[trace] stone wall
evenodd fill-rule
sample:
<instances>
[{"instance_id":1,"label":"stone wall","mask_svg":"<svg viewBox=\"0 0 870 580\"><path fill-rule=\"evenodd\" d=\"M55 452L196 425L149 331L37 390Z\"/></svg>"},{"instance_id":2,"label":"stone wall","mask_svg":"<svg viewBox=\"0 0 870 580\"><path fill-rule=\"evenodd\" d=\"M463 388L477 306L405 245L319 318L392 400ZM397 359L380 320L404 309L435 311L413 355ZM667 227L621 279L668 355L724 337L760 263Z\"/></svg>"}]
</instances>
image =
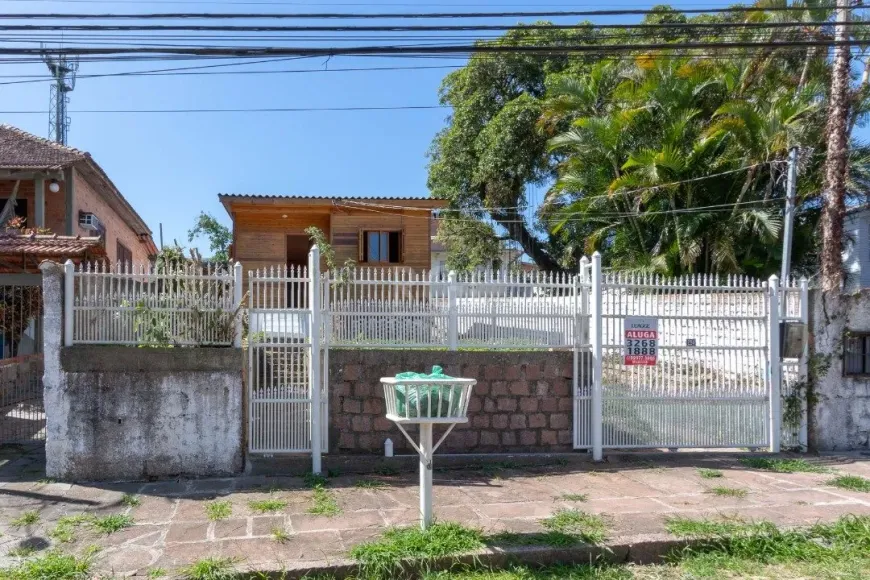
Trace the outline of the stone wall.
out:
<instances>
[{"instance_id":1,"label":"stone wall","mask_svg":"<svg viewBox=\"0 0 870 580\"><path fill-rule=\"evenodd\" d=\"M398 428L385 417L384 393L378 379L408 370L429 372L433 365L441 365L447 375L477 379L469 405L469 423L457 425L438 451L461 453L524 452L558 452L571 450L573 406L572 387L573 354L569 352L471 352L371 350L348 350L332 349L329 356L330 390L330 451L344 453L383 453L384 439L391 438L398 453L413 452ZM441 435L436 427L436 439Z\"/></svg>"},{"instance_id":2,"label":"stone wall","mask_svg":"<svg viewBox=\"0 0 870 580\"><path fill-rule=\"evenodd\" d=\"M122 346L89 346L61 347L61 283L60 266L44 262L45 346L46 473L49 477L80 480L119 480L182 475L205 476L237 473L243 469L243 433L244 415L242 369L243 356L239 349L222 348L141 348Z\"/></svg>"},{"instance_id":3,"label":"stone wall","mask_svg":"<svg viewBox=\"0 0 870 580\"><path fill-rule=\"evenodd\" d=\"M870 291L865 290L854 294L832 294L823 299L821 292L813 291L810 296L811 312L810 324L811 340L811 355L809 364L812 389L809 423L810 448L832 451L863 449L870 449L870 374L863 376L844 376L844 338L850 333L870 333Z\"/></svg>"}]
</instances>

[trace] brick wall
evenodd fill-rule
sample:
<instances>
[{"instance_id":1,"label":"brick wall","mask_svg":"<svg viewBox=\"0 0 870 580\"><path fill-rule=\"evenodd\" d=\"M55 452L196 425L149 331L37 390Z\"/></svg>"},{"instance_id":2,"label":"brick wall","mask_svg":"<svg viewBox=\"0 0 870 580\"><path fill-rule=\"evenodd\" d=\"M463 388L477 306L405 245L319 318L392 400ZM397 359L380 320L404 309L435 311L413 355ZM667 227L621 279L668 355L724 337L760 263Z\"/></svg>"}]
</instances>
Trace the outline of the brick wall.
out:
<instances>
[{"instance_id":1,"label":"brick wall","mask_svg":"<svg viewBox=\"0 0 870 580\"><path fill-rule=\"evenodd\" d=\"M526 452L571 451L573 415L572 380L573 361L571 352L478 352L347 350L332 349L329 354L330 392L330 451L342 453L383 453L384 439L391 438L398 453L413 452L398 428L385 417L384 395L378 379L405 371L428 371L438 363L449 376L478 379L469 404L469 423L457 425L438 451L459 453ZM436 427L436 441L442 430Z\"/></svg>"},{"instance_id":2,"label":"brick wall","mask_svg":"<svg viewBox=\"0 0 870 580\"><path fill-rule=\"evenodd\" d=\"M80 211L94 213L106 228L105 241L106 253L109 259L113 263L117 261L117 246L118 240L131 251L133 264L145 264L149 263L147 248L140 240L136 233L115 211L77 170L75 176L74 205L75 218L74 231L75 235L88 236L96 235L93 231L86 230L78 225L78 215Z\"/></svg>"}]
</instances>

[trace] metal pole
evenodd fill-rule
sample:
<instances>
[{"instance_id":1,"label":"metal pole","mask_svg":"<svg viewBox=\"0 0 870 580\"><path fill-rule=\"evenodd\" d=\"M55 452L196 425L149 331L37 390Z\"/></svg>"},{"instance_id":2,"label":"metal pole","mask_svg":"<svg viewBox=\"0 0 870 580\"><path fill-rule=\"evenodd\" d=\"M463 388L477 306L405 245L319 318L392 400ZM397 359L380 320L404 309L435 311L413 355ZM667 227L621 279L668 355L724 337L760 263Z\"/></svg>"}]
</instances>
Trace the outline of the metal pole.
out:
<instances>
[{"instance_id":1,"label":"metal pole","mask_svg":"<svg viewBox=\"0 0 870 580\"><path fill-rule=\"evenodd\" d=\"M601 256L599 252L595 252L592 257L591 335L592 367L593 384L592 389L592 449L594 461L601 461L603 457L602 365L602 346L603 332L602 325L603 319L602 314L602 287Z\"/></svg>"},{"instance_id":2,"label":"metal pole","mask_svg":"<svg viewBox=\"0 0 870 580\"><path fill-rule=\"evenodd\" d=\"M321 420L320 341L320 251L316 245L310 249L308 260L310 317L309 316L310 364L309 385L311 406L310 413L310 430L312 461L312 473L317 474L321 473Z\"/></svg>"},{"instance_id":3,"label":"metal pole","mask_svg":"<svg viewBox=\"0 0 870 580\"><path fill-rule=\"evenodd\" d=\"M456 288L456 271L450 271L448 275L448 350L455 351L458 349L458 318Z\"/></svg>"},{"instance_id":4,"label":"metal pole","mask_svg":"<svg viewBox=\"0 0 870 580\"><path fill-rule=\"evenodd\" d=\"M432 517L433 513L432 506L432 467L433 427L431 423L422 423L419 425L420 433L420 451L419 455L420 467L420 505L421 527L424 531L429 528L432 522Z\"/></svg>"},{"instance_id":5,"label":"metal pole","mask_svg":"<svg viewBox=\"0 0 870 580\"><path fill-rule=\"evenodd\" d=\"M74 294L74 273L75 267L73 262L68 259L64 265L64 306L63 310L64 324L63 334L64 346L69 347L73 345L73 316Z\"/></svg>"},{"instance_id":6,"label":"metal pole","mask_svg":"<svg viewBox=\"0 0 870 580\"><path fill-rule=\"evenodd\" d=\"M242 309L243 287L243 272L241 262L236 262L234 266L234 297L235 319L234 324L235 328L233 345L237 348L241 348L242 344L242 334L243 330Z\"/></svg>"},{"instance_id":7,"label":"metal pole","mask_svg":"<svg viewBox=\"0 0 870 580\"><path fill-rule=\"evenodd\" d=\"M779 290L779 280L773 274L769 279L767 288L769 299L768 324L768 357L769 379L769 428L770 432L769 447L771 453L780 453L781 429L781 362L779 316L778 302Z\"/></svg>"},{"instance_id":8,"label":"metal pole","mask_svg":"<svg viewBox=\"0 0 870 580\"><path fill-rule=\"evenodd\" d=\"M796 203L797 168L798 152L797 147L793 147L789 150L787 180L786 202L784 216L784 231L780 280L783 286L787 288L789 281L795 207ZM782 317L786 316L787 298L784 292L780 305Z\"/></svg>"}]
</instances>

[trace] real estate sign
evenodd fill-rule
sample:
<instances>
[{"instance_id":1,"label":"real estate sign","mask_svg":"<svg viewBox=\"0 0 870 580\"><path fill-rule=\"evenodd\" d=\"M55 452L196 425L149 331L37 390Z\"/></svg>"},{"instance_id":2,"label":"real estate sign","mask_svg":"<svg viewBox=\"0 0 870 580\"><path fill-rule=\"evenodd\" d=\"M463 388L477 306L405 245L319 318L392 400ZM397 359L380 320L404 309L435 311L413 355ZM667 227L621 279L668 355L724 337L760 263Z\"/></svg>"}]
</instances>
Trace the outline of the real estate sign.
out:
<instances>
[{"instance_id":1,"label":"real estate sign","mask_svg":"<svg viewBox=\"0 0 870 580\"><path fill-rule=\"evenodd\" d=\"M625 342L624 353L624 365L655 365L657 361L658 336L657 327L657 319L652 317L625 317L624 322L624 338Z\"/></svg>"}]
</instances>

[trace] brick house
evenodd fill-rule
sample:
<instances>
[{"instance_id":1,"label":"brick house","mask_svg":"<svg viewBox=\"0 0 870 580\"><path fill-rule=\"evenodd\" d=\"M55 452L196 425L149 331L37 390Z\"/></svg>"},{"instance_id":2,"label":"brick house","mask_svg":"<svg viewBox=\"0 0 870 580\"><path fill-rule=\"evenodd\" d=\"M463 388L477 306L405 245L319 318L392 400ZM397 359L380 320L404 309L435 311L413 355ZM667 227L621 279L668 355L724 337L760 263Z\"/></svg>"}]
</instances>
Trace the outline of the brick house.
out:
<instances>
[{"instance_id":1,"label":"brick house","mask_svg":"<svg viewBox=\"0 0 870 580\"><path fill-rule=\"evenodd\" d=\"M304 229L314 225L322 230L333 247L339 264L350 258L363 266L406 267L418 270L428 270L431 266L431 238L430 233L433 211L444 206L446 201L428 198L354 198L220 194L219 199L233 220L232 258L243 263L246 272L263 267L306 264L311 242Z\"/></svg>"},{"instance_id":2,"label":"brick house","mask_svg":"<svg viewBox=\"0 0 870 580\"><path fill-rule=\"evenodd\" d=\"M75 261L103 259L146 264L157 252L150 230L103 170L88 153L44 139L8 125L0 125L0 210L16 190L14 214L23 222L23 230L0 233L0 273L38 273L38 263L45 258L61 261L69 258Z\"/></svg>"}]
</instances>

